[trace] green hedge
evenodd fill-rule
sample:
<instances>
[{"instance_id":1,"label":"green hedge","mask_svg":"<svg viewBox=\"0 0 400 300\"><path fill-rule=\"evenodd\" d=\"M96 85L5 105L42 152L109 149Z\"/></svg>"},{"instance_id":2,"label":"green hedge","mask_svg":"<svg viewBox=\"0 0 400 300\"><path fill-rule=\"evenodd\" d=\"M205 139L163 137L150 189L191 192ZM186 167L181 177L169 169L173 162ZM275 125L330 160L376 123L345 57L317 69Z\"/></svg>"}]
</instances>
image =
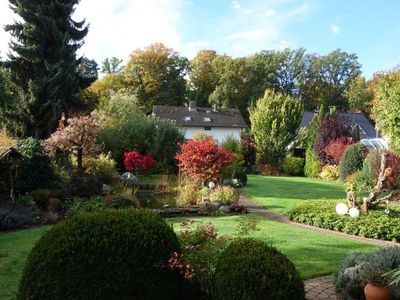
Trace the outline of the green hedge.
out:
<instances>
[{"instance_id":1,"label":"green hedge","mask_svg":"<svg viewBox=\"0 0 400 300\"><path fill-rule=\"evenodd\" d=\"M284 160L283 165L283 169L285 174L291 176L303 176L304 174L305 160L304 158L296 157L289 157Z\"/></svg>"},{"instance_id":2,"label":"green hedge","mask_svg":"<svg viewBox=\"0 0 400 300\"><path fill-rule=\"evenodd\" d=\"M378 206L368 212L368 214L361 212L359 217L353 218L347 215L341 216L336 213L335 207L338 202L337 200L315 200L311 201L306 201L298 205L287 213L288 218L293 221L327 229L343 232L354 235L358 235L363 237L379 239L400 242L400 209L394 205L390 207L391 211L390 217L384 213L385 206Z\"/></svg>"},{"instance_id":3,"label":"green hedge","mask_svg":"<svg viewBox=\"0 0 400 300\"><path fill-rule=\"evenodd\" d=\"M151 211L132 210L108 210L78 215L56 225L39 240L29 255L21 279L17 299L50 299L54 300L63 299L178 299L182 290L182 279L178 273L170 270L168 266L168 260L173 252L180 252L180 243L172 228L163 220Z\"/></svg>"}]
</instances>

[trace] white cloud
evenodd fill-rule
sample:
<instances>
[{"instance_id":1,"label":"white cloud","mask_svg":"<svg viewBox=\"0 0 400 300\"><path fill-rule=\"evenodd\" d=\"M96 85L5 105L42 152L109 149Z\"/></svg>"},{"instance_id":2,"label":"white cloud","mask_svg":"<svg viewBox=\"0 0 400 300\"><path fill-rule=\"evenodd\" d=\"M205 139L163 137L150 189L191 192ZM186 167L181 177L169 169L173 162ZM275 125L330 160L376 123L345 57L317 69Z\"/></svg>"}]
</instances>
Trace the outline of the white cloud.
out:
<instances>
[{"instance_id":1,"label":"white cloud","mask_svg":"<svg viewBox=\"0 0 400 300\"><path fill-rule=\"evenodd\" d=\"M86 18L90 25L89 33L86 38L85 46L81 50L87 57L96 59L99 63L106 57L115 56L124 59L128 58L129 54L134 50L148 45L155 42L162 42L168 46L178 50L181 45L181 37L177 29L179 24L180 16L179 9L182 1L170 0L149 0L145 1L135 0L130 1L122 0L106 1L90 0L86 0L81 2L75 14L76 19Z\"/></svg>"},{"instance_id":2,"label":"white cloud","mask_svg":"<svg viewBox=\"0 0 400 300\"><path fill-rule=\"evenodd\" d=\"M277 15L277 11L273 9L267 9L264 11L264 15L268 17L271 17Z\"/></svg>"},{"instance_id":3,"label":"white cloud","mask_svg":"<svg viewBox=\"0 0 400 300\"><path fill-rule=\"evenodd\" d=\"M178 30L181 18L180 9L182 5L189 5L192 1L174 0L118 0L108 1L86 0L80 2L74 15L74 20L82 20L84 17L90 25L90 29L83 46L79 53L96 60L99 63L107 57L115 56L123 59L127 59L130 53L134 50L148 45L155 42L162 42L168 46L178 50L183 47L182 36ZM0 3L0 25L12 23L14 16L12 12L8 8L8 1L2 0ZM10 39L9 34L0 29L0 50L3 57L8 51L8 42Z\"/></svg>"},{"instance_id":4,"label":"white cloud","mask_svg":"<svg viewBox=\"0 0 400 300\"><path fill-rule=\"evenodd\" d=\"M0 56L4 58L7 55L8 51L8 44L10 40L10 35L6 32L3 30L3 26L7 24L11 24L14 20L15 18L12 12L9 8L8 5L9 5L8 1L0 1L0 52Z\"/></svg>"},{"instance_id":5,"label":"white cloud","mask_svg":"<svg viewBox=\"0 0 400 300\"><path fill-rule=\"evenodd\" d=\"M232 0L231 5L234 9L240 9L241 7L240 3L237 1L233 1Z\"/></svg>"},{"instance_id":6,"label":"white cloud","mask_svg":"<svg viewBox=\"0 0 400 300\"><path fill-rule=\"evenodd\" d=\"M284 32L285 28L307 16L315 9L307 0L274 0L264 1L252 0L240 5L240 9L236 9L234 15L225 25L226 31L225 38L225 42L223 46L223 51L229 54L236 56L247 55L263 49L281 49L291 46L295 46L294 41L290 41L285 37ZM234 1L230 4L240 4Z\"/></svg>"},{"instance_id":7,"label":"white cloud","mask_svg":"<svg viewBox=\"0 0 400 300\"><path fill-rule=\"evenodd\" d=\"M332 34L337 36L338 35L340 34L341 30L340 26L334 23L334 24L331 25L330 29Z\"/></svg>"}]
</instances>

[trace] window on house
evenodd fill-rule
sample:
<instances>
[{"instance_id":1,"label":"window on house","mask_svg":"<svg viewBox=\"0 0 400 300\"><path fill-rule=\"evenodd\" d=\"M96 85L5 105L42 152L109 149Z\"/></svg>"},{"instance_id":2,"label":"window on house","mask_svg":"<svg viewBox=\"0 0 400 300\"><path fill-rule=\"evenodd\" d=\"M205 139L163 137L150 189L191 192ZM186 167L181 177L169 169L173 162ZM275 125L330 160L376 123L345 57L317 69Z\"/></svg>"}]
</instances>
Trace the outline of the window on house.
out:
<instances>
[{"instance_id":1,"label":"window on house","mask_svg":"<svg viewBox=\"0 0 400 300\"><path fill-rule=\"evenodd\" d=\"M209 117L205 117L203 118L204 122L208 122L207 123L211 122L211 118Z\"/></svg>"},{"instance_id":2,"label":"window on house","mask_svg":"<svg viewBox=\"0 0 400 300\"><path fill-rule=\"evenodd\" d=\"M186 122L190 122L192 120L191 116L185 116L184 121Z\"/></svg>"},{"instance_id":3,"label":"window on house","mask_svg":"<svg viewBox=\"0 0 400 300\"><path fill-rule=\"evenodd\" d=\"M206 126L205 128L204 126L204 130L210 131L211 129L211 127L210 126Z\"/></svg>"}]
</instances>

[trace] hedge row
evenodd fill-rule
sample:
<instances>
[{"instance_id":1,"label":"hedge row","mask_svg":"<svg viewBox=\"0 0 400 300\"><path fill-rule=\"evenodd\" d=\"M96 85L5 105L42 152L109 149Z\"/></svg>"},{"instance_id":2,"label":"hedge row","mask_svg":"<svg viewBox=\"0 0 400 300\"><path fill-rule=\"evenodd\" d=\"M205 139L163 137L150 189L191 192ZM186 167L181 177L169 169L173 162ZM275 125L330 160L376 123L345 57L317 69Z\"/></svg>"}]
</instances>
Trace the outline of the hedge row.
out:
<instances>
[{"instance_id":1,"label":"hedge row","mask_svg":"<svg viewBox=\"0 0 400 300\"><path fill-rule=\"evenodd\" d=\"M322 228L343 232L364 237L400 242L400 214L400 210L394 206L389 207L391 211L389 216L384 213L385 206L378 206L366 214L361 212L359 217L353 218L347 215L341 216L336 213L335 207L338 202L337 200L327 200L325 201L317 200L305 201L294 208L287 213L288 218L293 221Z\"/></svg>"}]
</instances>

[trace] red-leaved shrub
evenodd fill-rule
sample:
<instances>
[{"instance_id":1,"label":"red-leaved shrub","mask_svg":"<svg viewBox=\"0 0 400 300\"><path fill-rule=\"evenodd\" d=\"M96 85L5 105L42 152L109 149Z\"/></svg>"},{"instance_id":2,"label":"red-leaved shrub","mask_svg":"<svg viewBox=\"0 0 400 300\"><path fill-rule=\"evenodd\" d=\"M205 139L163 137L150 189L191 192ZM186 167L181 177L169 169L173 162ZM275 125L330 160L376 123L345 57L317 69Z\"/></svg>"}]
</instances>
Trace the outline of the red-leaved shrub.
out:
<instances>
[{"instance_id":1,"label":"red-leaved shrub","mask_svg":"<svg viewBox=\"0 0 400 300\"><path fill-rule=\"evenodd\" d=\"M351 124L350 120L341 116L337 113L324 117L318 127L315 141L314 146L314 150L317 155L319 161L324 165L329 163L329 158L325 152L325 147L334 141L340 138L346 138L351 137L352 132L351 128Z\"/></svg>"},{"instance_id":2,"label":"red-leaved shrub","mask_svg":"<svg viewBox=\"0 0 400 300\"><path fill-rule=\"evenodd\" d=\"M205 183L208 181L218 181L223 168L232 163L234 159L232 154L214 143L212 139L198 141L196 140L191 140L185 143L179 145L181 148L181 153L177 153L175 157L178 161L178 166L183 173L189 176L193 179Z\"/></svg>"},{"instance_id":3,"label":"red-leaved shrub","mask_svg":"<svg viewBox=\"0 0 400 300\"><path fill-rule=\"evenodd\" d=\"M134 173L142 172L146 172L151 170L156 164L156 162L151 154L142 155L137 151L130 151L124 153L124 165L126 170L130 172L136 172Z\"/></svg>"},{"instance_id":4,"label":"red-leaved shrub","mask_svg":"<svg viewBox=\"0 0 400 300\"><path fill-rule=\"evenodd\" d=\"M354 143L352 140L346 137L342 137L335 140L329 144L324 148L324 151L327 157L327 162L331 165L339 165L340 160L348 146L349 146Z\"/></svg>"}]
</instances>

